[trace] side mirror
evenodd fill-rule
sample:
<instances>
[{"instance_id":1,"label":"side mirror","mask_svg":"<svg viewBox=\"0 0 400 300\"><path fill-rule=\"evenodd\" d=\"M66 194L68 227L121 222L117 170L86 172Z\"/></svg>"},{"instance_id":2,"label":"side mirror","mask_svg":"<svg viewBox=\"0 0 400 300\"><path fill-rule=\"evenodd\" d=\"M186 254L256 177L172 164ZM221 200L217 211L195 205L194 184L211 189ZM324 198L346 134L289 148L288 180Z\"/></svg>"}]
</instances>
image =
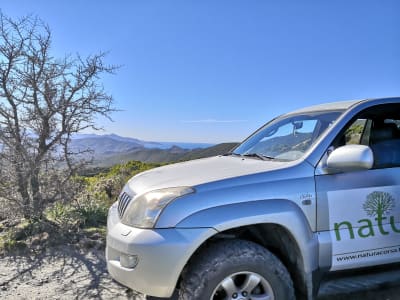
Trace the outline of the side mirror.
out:
<instances>
[{"instance_id":1,"label":"side mirror","mask_svg":"<svg viewBox=\"0 0 400 300\"><path fill-rule=\"evenodd\" d=\"M327 159L326 165L329 173L340 172L349 172L353 171L366 170L372 168L374 162L373 153L371 149L367 146L363 145L347 145L338 148L331 152Z\"/></svg>"}]
</instances>

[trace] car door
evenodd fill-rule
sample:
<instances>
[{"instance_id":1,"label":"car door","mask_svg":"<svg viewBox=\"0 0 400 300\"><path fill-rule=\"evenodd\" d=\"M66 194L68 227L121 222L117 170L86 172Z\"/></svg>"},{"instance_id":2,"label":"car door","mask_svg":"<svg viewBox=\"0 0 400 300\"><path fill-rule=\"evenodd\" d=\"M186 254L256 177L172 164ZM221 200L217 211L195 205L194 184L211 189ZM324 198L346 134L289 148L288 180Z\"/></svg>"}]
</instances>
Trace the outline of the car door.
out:
<instances>
[{"instance_id":1,"label":"car door","mask_svg":"<svg viewBox=\"0 0 400 300\"><path fill-rule=\"evenodd\" d=\"M400 261L400 120L398 105L388 104L371 108L363 112L350 123L335 140L328 152L338 147L348 144L366 144L372 149L374 156L374 165L371 169L345 172L331 172L316 175L317 209L317 228L319 232L320 246L320 264L331 270L342 270L398 262Z\"/></svg>"}]
</instances>

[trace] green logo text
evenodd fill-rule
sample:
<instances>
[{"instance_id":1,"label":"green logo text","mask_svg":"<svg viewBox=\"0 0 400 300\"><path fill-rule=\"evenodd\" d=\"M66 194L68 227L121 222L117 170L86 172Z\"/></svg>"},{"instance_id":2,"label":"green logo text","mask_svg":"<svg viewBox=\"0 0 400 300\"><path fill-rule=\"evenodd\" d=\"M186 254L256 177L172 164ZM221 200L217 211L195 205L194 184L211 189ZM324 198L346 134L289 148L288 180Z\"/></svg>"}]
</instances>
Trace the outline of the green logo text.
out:
<instances>
[{"instance_id":1,"label":"green logo text","mask_svg":"<svg viewBox=\"0 0 400 300\"><path fill-rule=\"evenodd\" d=\"M341 240L340 230L345 230L349 233L350 239L354 239L356 233L360 238L365 238L374 236L378 233L382 235L388 235L391 231L395 233L400 233L400 228L396 228L395 216L389 216L390 211L395 207L395 201L391 193L375 191L368 195L363 207L366 213L370 218L361 219L357 221L357 226L353 226L352 222L346 221L338 223L334 223L334 229L337 241ZM374 231L373 219L377 222L378 232ZM385 220L390 224L390 228L385 229L383 225Z\"/></svg>"}]
</instances>

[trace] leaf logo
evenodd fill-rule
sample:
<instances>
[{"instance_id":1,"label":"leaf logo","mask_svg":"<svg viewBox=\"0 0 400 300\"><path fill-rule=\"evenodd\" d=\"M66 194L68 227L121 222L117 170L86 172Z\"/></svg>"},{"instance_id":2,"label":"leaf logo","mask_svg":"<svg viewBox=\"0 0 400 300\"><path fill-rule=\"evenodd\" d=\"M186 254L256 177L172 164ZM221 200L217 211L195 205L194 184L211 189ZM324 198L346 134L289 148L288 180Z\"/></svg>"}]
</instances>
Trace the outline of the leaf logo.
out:
<instances>
[{"instance_id":1,"label":"leaf logo","mask_svg":"<svg viewBox=\"0 0 400 300\"><path fill-rule=\"evenodd\" d=\"M389 214L390 211L394 208L395 204L395 200L393 196L389 193L388 192L374 191L367 196L367 199L363 205L363 208L366 212L368 216L373 217L377 217Z\"/></svg>"}]
</instances>

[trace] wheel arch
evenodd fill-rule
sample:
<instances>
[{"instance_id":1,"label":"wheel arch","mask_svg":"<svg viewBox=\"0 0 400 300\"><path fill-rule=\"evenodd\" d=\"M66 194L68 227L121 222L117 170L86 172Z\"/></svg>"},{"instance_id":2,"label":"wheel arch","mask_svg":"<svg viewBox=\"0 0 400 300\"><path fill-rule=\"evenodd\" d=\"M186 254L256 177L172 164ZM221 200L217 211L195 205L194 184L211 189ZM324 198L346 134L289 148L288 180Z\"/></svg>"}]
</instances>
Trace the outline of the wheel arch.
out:
<instances>
[{"instance_id":1,"label":"wheel arch","mask_svg":"<svg viewBox=\"0 0 400 300\"><path fill-rule=\"evenodd\" d=\"M318 268L318 244L316 236L311 230L306 218L301 210L296 204L289 200L276 199L278 200L270 200L256 201L226 205L207 209L196 213L186 218L179 223L177 227L212 227L216 229L218 233L204 241L191 256L185 266L190 265L190 259L200 253L208 244L220 239L242 239L252 241L263 246L276 255L284 264L291 274L297 291L309 298L312 294L312 273Z\"/></svg>"}]
</instances>

